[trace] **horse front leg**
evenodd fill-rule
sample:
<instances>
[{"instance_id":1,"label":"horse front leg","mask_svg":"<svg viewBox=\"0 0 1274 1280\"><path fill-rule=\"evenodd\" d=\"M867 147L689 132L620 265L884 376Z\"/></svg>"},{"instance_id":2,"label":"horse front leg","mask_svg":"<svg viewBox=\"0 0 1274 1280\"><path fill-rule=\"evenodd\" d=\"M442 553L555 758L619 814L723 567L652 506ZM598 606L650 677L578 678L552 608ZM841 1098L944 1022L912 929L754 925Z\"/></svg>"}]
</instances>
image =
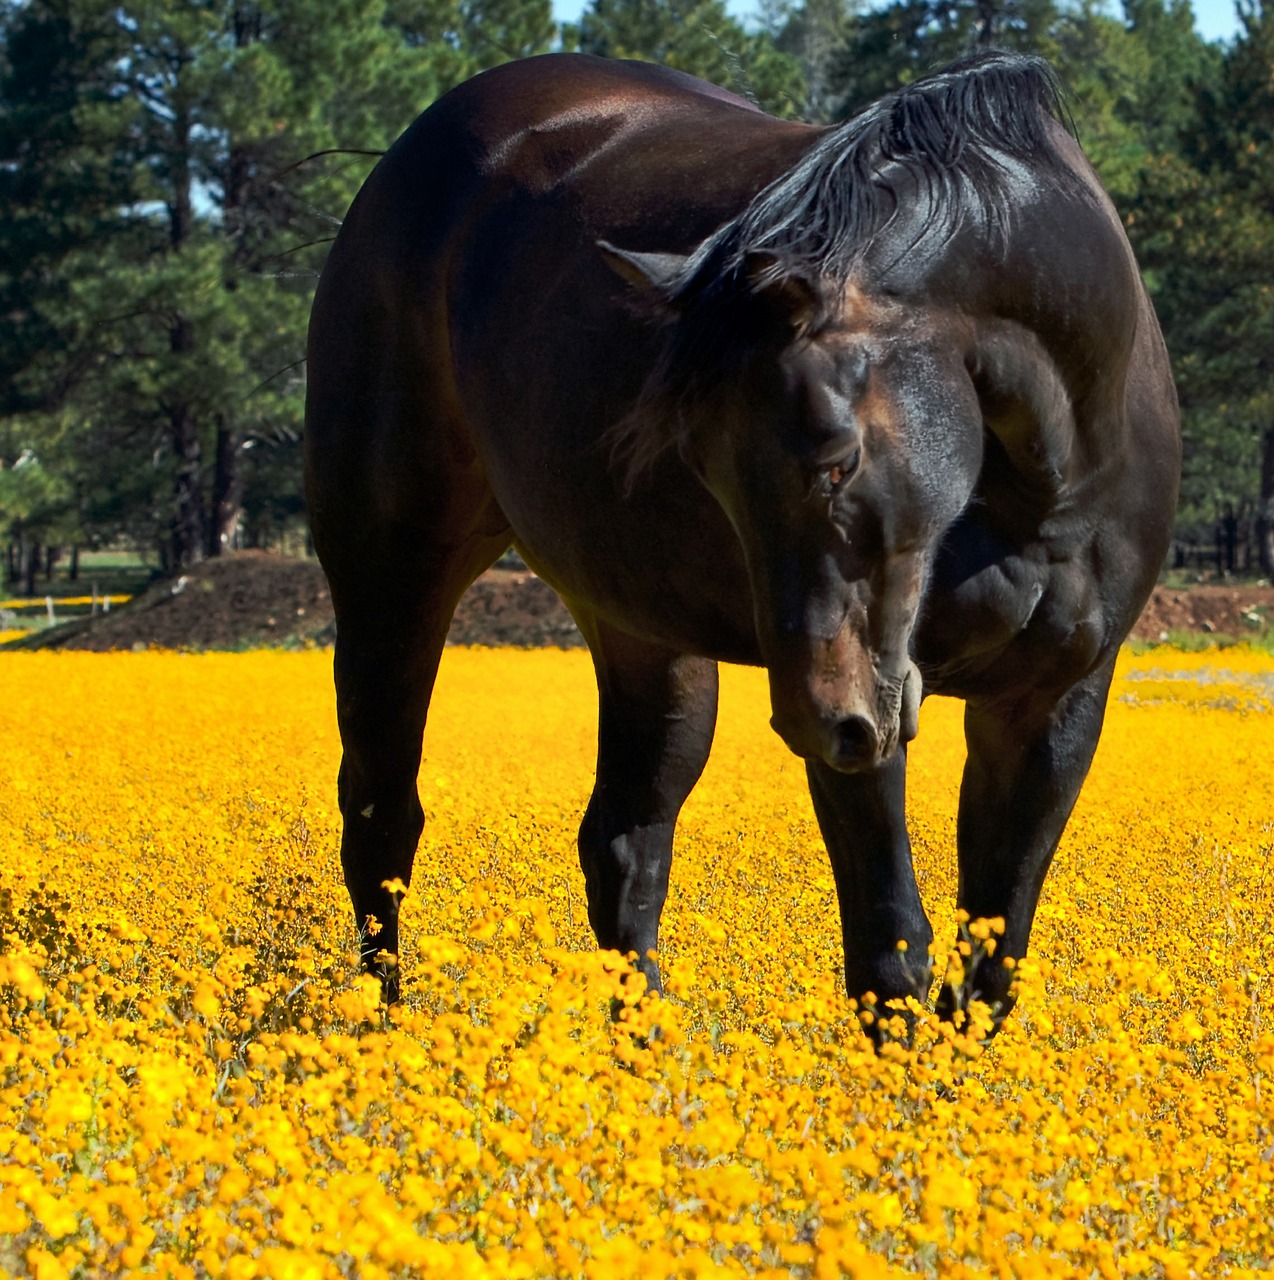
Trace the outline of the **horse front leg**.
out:
<instances>
[{"instance_id":1,"label":"horse front leg","mask_svg":"<svg viewBox=\"0 0 1274 1280\"><path fill-rule=\"evenodd\" d=\"M919 898L905 818L906 747L902 746L881 766L864 772L842 773L819 761L807 760L806 767L814 808L831 861L840 908L847 994L874 1015L863 1019L868 1035L881 1039L880 1019L892 1016L884 1007L888 1001L913 996L922 1003L927 999L930 980L932 930Z\"/></svg>"},{"instance_id":2,"label":"horse front leg","mask_svg":"<svg viewBox=\"0 0 1274 1280\"><path fill-rule=\"evenodd\" d=\"M718 682L716 664L707 659L680 654L629 637L584 614L576 614L592 651L599 692L599 723L596 783L579 832L579 855L586 882L589 918L600 947L635 954L650 991L662 991L656 953L660 915L667 895L675 825L680 809L705 767L715 728Z\"/></svg>"},{"instance_id":3,"label":"horse front leg","mask_svg":"<svg viewBox=\"0 0 1274 1280\"><path fill-rule=\"evenodd\" d=\"M972 998L992 1006L996 1027L1011 1010L1016 998L1012 990L1013 966L1026 954L1030 932L1045 876L1090 766L1099 739L1114 665L1113 654L1102 666L1061 696L1033 694L1020 698L967 703L965 721L968 754L962 782L957 829L959 880L957 904L973 920L1003 918L1005 931L991 954L974 954L959 990L947 983L940 994L937 1011L948 1019Z\"/></svg>"}]
</instances>

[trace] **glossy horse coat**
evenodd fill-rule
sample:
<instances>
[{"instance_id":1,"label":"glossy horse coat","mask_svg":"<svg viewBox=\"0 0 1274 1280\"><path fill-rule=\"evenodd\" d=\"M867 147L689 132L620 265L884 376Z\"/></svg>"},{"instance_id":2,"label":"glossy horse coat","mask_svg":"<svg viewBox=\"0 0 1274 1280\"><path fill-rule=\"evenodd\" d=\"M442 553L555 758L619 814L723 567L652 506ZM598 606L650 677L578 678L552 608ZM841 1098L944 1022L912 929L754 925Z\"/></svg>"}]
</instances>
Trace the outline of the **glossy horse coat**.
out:
<instances>
[{"instance_id":1,"label":"glossy horse coat","mask_svg":"<svg viewBox=\"0 0 1274 1280\"><path fill-rule=\"evenodd\" d=\"M917 894L904 815L906 748L923 694L965 698L968 753L958 818L959 906L1007 924L999 954L975 966L970 987L1005 1012L1011 1002L1009 958L1024 955L1040 887L1097 745L1115 654L1149 592L1168 545L1180 461L1176 400L1160 335L1117 216L1064 128L1048 70L1035 60L990 53L919 81L834 129L779 122L717 88L654 66L561 55L507 65L478 76L429 108L377 166L343 225L319 287L310 334L306 477L314 536L336 606L342 860L368 964L398 947L395 878L407 883L424 816L415 789L428 703L452 611L467 584L511 544L567 601L592 649L601 700L597 778L579 838L591 922L601 945L636 953L651 983L678 811L704 767L714 730L719 660L766 666L776 732L803 759L839 891L848 993L881 1000L928 993L930 927Z\"/></svg>"}]
</instances>

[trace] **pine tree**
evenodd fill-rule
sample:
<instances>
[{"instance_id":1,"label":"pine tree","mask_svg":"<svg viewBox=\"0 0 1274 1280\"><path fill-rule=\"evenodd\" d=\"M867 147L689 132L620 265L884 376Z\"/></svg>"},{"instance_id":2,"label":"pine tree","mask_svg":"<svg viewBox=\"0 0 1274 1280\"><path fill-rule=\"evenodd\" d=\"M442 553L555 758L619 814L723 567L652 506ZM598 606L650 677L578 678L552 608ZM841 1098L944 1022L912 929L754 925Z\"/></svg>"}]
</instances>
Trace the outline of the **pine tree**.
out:
<instances>
[{"instance_id":1,"label":"pine tree","mask_svg":"<svg viewBox=\"0 0 1274 1280\"><path fill-rule=\"evenodd\" d=\"M762 5L763 25L780 51L796 59L805 82L805 97L801 113L802 118L817 123L832 123L838 119L842 104L836 83L836 67L851 36L852 25L858 8L857 0L805 0L802 4L788 0L772 0Z\"/></svg>"},{"instance_id":2,"label":"pine tree","mask_svg":"<svg viewBox=\"0 0 1274 1280\"><path fill-rule=\"evenodd\" d=\"M748 31L727 13L724 0L597 0L584 12L578 29L568 33L568 38L582 52L608 57L652 61L692 74L739 94L773 114L789 118L799 116L805 95L799 65L793 57L778 50L768 33Z\"/></svg>"},{"instance_id":3,"label":"pine tree","mask_svg":"<svg viewBox=\"0 0 1274 1280\"><path fill-rule=\"evenodd\" d=\"M0 251L0 368L8 373L0 462L35 456L47 470L55 457L86 537L145 536L175 569L221 550L244 503L264 505L247 491L257 475L299 497L299 449L304 334L312 285L335 227L376 156L438 94L494 61L547 50L554 34L549 0L214 0L183 6L162 0L11 0L1 13L5 57L0 68ZM114 467L109 485L99 482L101 467Z\"/></svg>"},{"instance_id":4,"label":"pine tree","mask_svg":"<svg viewBox=\"0 0 1274 1280\"><path fill-rule=\"evenodd\" d=\"M850 22L848 37L829 79L840 102L839 114L848 115L931 70L979 48L992 47L1037 52L1057 13L1054 0L899 0L891 5L862 12Z\"/></svg>"},{"instance_id":5,"label":"pine tree","mask_svg":"<svg viewBox=\"0 0 1274 1280\"><path fill-rule=\"evenodd\" d=\"M68 255L90 243L106 244L119 229L115 211L135 200L135 182L129 157L120 153L114 143L132 110L107 68L127 51L110 19L85 20L70 0L30 6L12 0L0 7L4 36L0 66L4 94L0 114L0 414L33 409L60 398L66 373L59 377L58 362L72 336L61 333L45 311L45 301L66 295L58 267Z\"/></svg>"},{"instance_id":6,"label":"pine tree","mask_svg":"<svg viewBox=\"0 0 1274 1280\"><path fill-rule=\"evenodd\" d=\"M1263 572L1274 572L1274 293L1269 264L1274 258L1274 87L1269 76L1274 60L1274 9L1252 0L1240 6L1241 34L1194 84L1192 110L1177 115L1178 148L1160 154L1146 172L1129 231L1149 274L1171 352L1181 400L1186 448L1181 523L1184 536L1210 543L1215 527L1241 533L1240 542L1255 544Z\"/></svg>"}]
</instances>

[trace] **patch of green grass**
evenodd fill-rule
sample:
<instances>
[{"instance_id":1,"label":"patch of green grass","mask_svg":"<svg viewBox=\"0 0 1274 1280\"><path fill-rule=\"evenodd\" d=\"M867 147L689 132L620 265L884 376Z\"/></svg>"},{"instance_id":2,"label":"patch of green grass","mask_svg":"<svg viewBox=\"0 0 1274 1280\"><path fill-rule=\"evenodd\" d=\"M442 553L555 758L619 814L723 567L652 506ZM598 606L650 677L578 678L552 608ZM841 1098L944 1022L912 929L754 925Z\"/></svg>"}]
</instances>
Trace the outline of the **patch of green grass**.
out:
<instances>
[{"instance_id":1,"label":"patch of green grass","mask_svg":"<svg viewBox=\"0 0 1274 1280\"><path fill-rule=\"evenodd\" d=\"M37 576L33 599L53 598L56 606L58 599L91 596L95 586L99 596L112 595L135 595L146 588L158 571L135 553L123 551L82 552L80 559L78 576L74 581L70 577L70 561L67 557L56 564L52 577ZM24 598L23 583L0 579L0 599ZM24 609L21 614L31 614L34 610Z\"/></svg>"},{"instance_id":2,"label":"patch of green grass","mask_svg":"<svg viewBox=\"0 0 1274 1280\"><path fill-rule=\"evenodd\" d=\"M1254 632L1238 637L1224 633L1209 633L1174 629L1167 632L1165 638L1158 640L1130 639L1128 644L1134 654L1143 654L1159 648L1184 652L1203 652L1212 649L1223 650L1237 646L1242 646L1267 653L1274 653L1274 631Z\"/></svg>"},{"instance_id":3,"label":"patch of green grass","mask_svg":"<svg viewBox=\"0 0 1274 1280\"><path fill-rule=\"evenodd\" d=\"M1217 586L1257 586L1268 585L1268 579L1256 572L1222 575L1211 569L1188 568L1184 569L1171 568L1163 571L1158 580L1158 586L1174 590L1187 589L1198 585Z\"/></svg>"},{"instance_id":4,"label":"patch of green grass","mask_svg":"<svg viewBox=\"0 0 1274 1280\"><path fill-rule=\"evenodd\" d=\"M127 571L142 570L149 574L154 571L154 566L134 551L116 549L81 552L80 560L81 570L93 569L102 570L122 570Z\"/></svg>"}]
</instances>

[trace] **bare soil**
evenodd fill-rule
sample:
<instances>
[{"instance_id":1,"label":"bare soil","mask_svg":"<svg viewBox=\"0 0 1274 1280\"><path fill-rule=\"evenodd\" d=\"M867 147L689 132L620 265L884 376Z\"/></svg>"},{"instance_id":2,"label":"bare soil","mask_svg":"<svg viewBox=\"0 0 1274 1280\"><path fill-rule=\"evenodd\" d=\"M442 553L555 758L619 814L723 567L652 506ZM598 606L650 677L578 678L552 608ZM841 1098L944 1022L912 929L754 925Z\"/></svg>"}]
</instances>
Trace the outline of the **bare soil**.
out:
<instances>
[{"instance_id":1,"label":"bare soil","mask_svg":"<svg viewBox=\"0 0 1274 1280\"><path fill-rule=\"evenodd\" d=\"M1201 633L1240 638L1262 635L1274 624L1274 588L1268 585L1236 584L1200 584L1187 587L1156 586L1132 633L1135 638L1154 642L1167 639L1172 632Z\"/></svg>"},{"instance_id":2,"label":"bare soil","mask_svg":"<svg viewBox=\"0 0 1274 1280\"><path fill-rule=\"evenodd\" d=\"M205 563L181 578L155 584L125 606L95 618L77 620L30 636L7 646L100 650L124 650L157 647L193 650L236 650L264 646L305 647L332 643L335 624L326 582L318 562L285 558L260 552L246 552ZM449 634L449 644L578 647L584 642L567 610L550 587L527 571L490 570L474 584L459 605ZM1187 588L1157 587L1133 633L1136 638L1155 642L1181 631L1240 637L1263 633L1274 621L1274 586L1207 584Z\"/></svg>"},{"instance_id":3,"label":"bare soil","mask_svg":"<svg viewBox=\"0 0 1274 1280\"><path fill-rule=\"evenodd\" d=\"M327 582L317 561L292 559L261 552L244 552L208 561L178 579L158 582L126 604L90 619L78 619L13 642L7 648L55 648L98 651L139 650L155 647L189 650L239 650L265 646L302 647L329 645L334 640L335 624ZM449 644L580 647L584 642L567 610L551 587L527 571L490 570L474 584L458 606L449 635Z\"/></svg>"}]
</instances>

